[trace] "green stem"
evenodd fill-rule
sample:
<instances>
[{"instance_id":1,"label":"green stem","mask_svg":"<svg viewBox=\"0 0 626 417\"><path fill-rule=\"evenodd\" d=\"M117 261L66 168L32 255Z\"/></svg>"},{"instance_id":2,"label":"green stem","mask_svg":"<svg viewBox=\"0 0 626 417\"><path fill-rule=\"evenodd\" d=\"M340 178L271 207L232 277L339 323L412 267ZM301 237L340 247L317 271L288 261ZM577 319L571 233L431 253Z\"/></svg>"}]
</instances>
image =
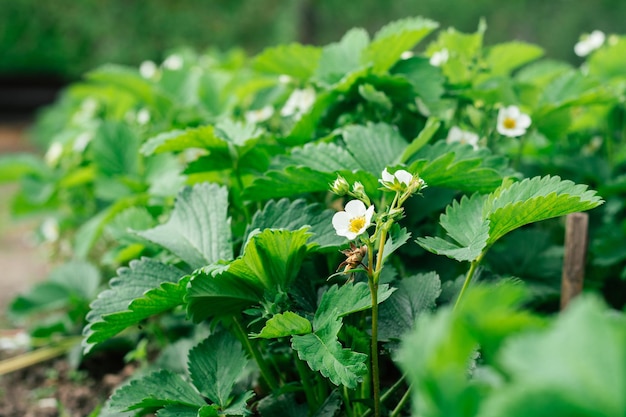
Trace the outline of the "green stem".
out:
<instances>
[{"instance_id":1,"label":"green stem","mask_svg":"<svg viewBox=\"0 0 626 417\"><path fill-rule=\"evenodd\" d=\"M235 329L244 347L254 359L258 366L262 377L271 391L275 391L280 386L273 376L267 363L255 345L253 345L249 339L245 330L242 324L238 318L234 317L233 321L235 324Z\"/></svg>"},{"instance_id":2,"label":"green stem","mask_svg":"<svg viewBox=\"0 0 626 417\"><path fill-rule=\"evenodd\" d=\"M351 416L354 417L355 413L352 407L350 400L350 397L347 386L343 386L343 392L345 411L347 416Z\"/></svg>"},{"instance_id":3,"label":"green stem","mask_svg":"<svg viewBox=\"0 0 626 417\"><path fill-rule=\"evenodd\" d=\"M463 297L465 292L468 287L475 272L477 267L482 259L482 253L478 258L471 262L470 267L467 273L464 283L458 296L453 309L455 310L459 305L461 300Z\"/></svg>"},{"instance_id":4,"label":"green stem","mask_svg":"<svg viewBox=\"0 0 626 417\"><path fill-rule=\"evenodd\" d=\"M382 394L380 398L381 402L382 403L383 403L388 400L393 393L402 386L406 377L405 373L395 383ZM371 408L361 415L361 417L369 417L372 413L373 412Z\"/></svg>"},{"instance_id":5,"label":"green stem","mask_svg":"<svg viewBox=\"0 0 626 417\"><path fill-rule=\"evenodd\" d=\"M390 417L397 417L406 404L410 397L411 387L409 386L407 390L402 397L392 412L391 411Z\"/></svg>"},{"instance_id":6,"label":"green stem","mask_svg":"<svg viewBox=\"0 0 626 417\"><path fill-rule=\"evenodd\" d=\"M57 344L52 346L48 346L10 358L0 361L0 375L2 375L22 369L54 358L62 355L68 352L78 344L79 344L83 337L71 337L62 341Z\"/></svg>"},{"instance_id":7,"label":"green stem","mask_svg":"<svg viewBox=\"0 0 626 417\"><path fill-rule=\"evenodd\" d=\"M316 396L313 385L311 383L311 376L307 366L304 365L303 361L299 359L296 352L294 350L293 354L296 367L299 376L302 384L307 402L311 410L315 410L319 407L320 403L319 399Z\"/></svg>"},{"instance_id":8,"label":"green stem","mask_svg":"<svg viewBox=\"0 0 626 417\"><path fill-rule=\"evenodd\" d=\"M371 373L373 393L374 409L374 417L380 417L380 384L379 371L378 348L378 288L378 283L373 281L375 279L369 279L369 284L372 302L372 323L371 346L371 355L372 369Z\"/></svg>"}]
</instances>

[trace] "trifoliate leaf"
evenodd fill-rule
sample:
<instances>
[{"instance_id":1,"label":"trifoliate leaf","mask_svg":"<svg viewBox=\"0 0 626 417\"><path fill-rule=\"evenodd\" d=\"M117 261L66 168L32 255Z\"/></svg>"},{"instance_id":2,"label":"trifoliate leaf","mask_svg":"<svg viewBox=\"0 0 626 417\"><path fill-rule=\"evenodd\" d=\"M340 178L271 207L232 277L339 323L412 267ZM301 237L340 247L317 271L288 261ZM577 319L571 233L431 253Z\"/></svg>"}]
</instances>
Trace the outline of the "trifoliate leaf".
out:
<instances>
[{"instance_id":1,"label":"trifoliate leaf","mask_svg":"<svg viewBox=\"0 0 626 417\"><path fill-rule=\"evenodd\" d=\"M372 64L374 72L384 72L390 69L400 58L403 52L410 50L418 44L421 40L438 27L437 23L433 21L419 17L404 19L389 23L383 27L376 33L372 42L363 53L362 60L363 64Z\"/></svg>"},{"instance_id":2,"label":"trifoliate leaf","mask_svg":"<svg viewBox=\"0 0 626 417\"><path fill-rule=\"evenodd\" d=\"M460 202L454 201L440 217L440 223L450 237L456 241L454 243L435 237L418 238L417 243L425 249L437 254L444 255L459 261L472 261L478 258L486 247L489 237L489 221L483 218L483 207L486 197L475 193L471 198L463 197Z\"/></svg>"},{"instance_id":3,"label":"trifoliate leaf","mask_svg":"<svg viewBox=\"0 0 626 417\"><path fill-rule=\"evenodd\" d=\"M490 221L490 227L488 244L491 244L507 233L523 225L576 212L589 210L602 204L603 200L597 196L595 191L588 190L586 185L578 185L568 180L562 180L557 176L552 177L547 176L527 179L509 186L504 186L493 192L485 203L483 211Z\"/></svg>"},{"instance_id":4,"label":"trifoliate leaf","mask_svg":"<svg viewBox=\"0 0 626 417\"><path fill-rule=\"evenodd\" d=\"M306 242L311 235L304 229L294 231L266 229L250 238L245 247L243 256L226 266L215 265L197 272L193 278L186 299L188 306L188 314L197 322L211 316L221 316L235 314L248 307L261 301L265 295L270 300L278 293L287 290L297 275L307 250Z\"/></svg>"},{"instance_id":5,"label":"trifoliate leaf","mask_svg":"<svg viewBox=\"0 0 626 417\"><path fill-rule=\"evenodd\" d=\"M379 315L379 340L399 339L407 332L413 329L418 316L424 312L430 311L434 309L436 300L439 296L441 292L441 283L439 277L436 272L431 272L416 275L404 278L398 282L396 290L386 302L380 306Z\"/></svg>"},{"instance_id":6,"label":"trifoliate leaf","mask_svg":"<svg viewBox=\"0 0 626 417\"><path fill-rule=\"evenodd\" d=\"M252 66L256 71L277 75L287 75L304 81L309 79L313 74L317 67L322 51L320 48L293 43L288 45L283 45L271 48L267 48L253 59Z\"/></svg>"},{"instance_id":7,"label":"trifoliate leaf","mask_svg":"<svg viewBox=\"0 0 626 417\"><path fill-rule=\"evenodd\" d=\"M190 351L188 358L189 373L193 383L202 394L225 410L229 403L234 385L240 377L248 362L246 355L239 341L228 332L221 332L210 336Z\"/></svg>"},{"instance_id":8,"label":"trifoliate leaf","mask_svg":"<svg viewBox=\"0 0 626 417\"><path fill-rule=\"evenodd\" d=\"M139 163L138 153L140 144L137 136L128 125L120 122L115 122L109 121L101 123L91 144L90 149L93 154L93 159L99 173L105 176L110 177L120 175L137 175Z\"/></svg>"},{"instance_id":9,"label":"trifoliate leaf","mask_svg":"<svg viewBox=\"0 0 626 417\"><path fill-rule=\"evenodd\" d=\"M367 355L342 348L336 336L342 326L341 319L335 318L325 322L323 326L313 333L300 336L296 335L292 337L292 348L298 352L298 357L308 363L312 370L318 371L336 385L343 385L349 388L355 388L360 380L367 372L367 367L365 363Z\"/></svg>"},{"instance_id":10,"label":"trifoliate leaf","mask_svg":"<svg viewBox=\"0 0 626 417\"><path fill-rule=\"evenodd\" d=\"M233 258L231 238L227 209L228 199L226 188L213 184L204 183L184 188L179 194L172 214L167 223L145 231L137 232L140 236L160 245L169 250L195 269L215 262L219 260L228 260Z\"/></svg>"},{"instance_id":11,"label":"trifoliate leaf","mask_svg":"<svg viewBox=\"0 0 626 417\"><path fill-rule=\"evenodd\" d=\"M407 146L407 142L393 126L381 123L364 126L357 126L359 125L348 126L342 129L343 138L348 150L354 157L362 169L374 175L378 178L386 167L392 164L405 150Z\"/></svg>"},{"instance_id":12,"label":"trifoliate leaf","mask_svg":"<svg viewBox=\"0 0 626 417\"><path fill-rule=\"evenodd\" d=\"M345 239L337 235L332 225L331 221L334 211L328 209L324 210L322 206L318 204L308 204L304 199L299 199L292 202L287 199L282 199L278 201L269 201L262 211L256 212L244 235L244 241L246 241L251 233L256 230L263 230L268 228L277 229L285 229L294 231L306 226L308 226L308 230L312 235L309 242L316 244L320 249L337 248L345 244Z\"/></svg>"},{"instance_id":13,"label":"trifoliate leaf","mask_svg":"<svg viewBox=\"0 0 626 417\"><path fill-rule=\"evenodd\" d=\"M198 409L206 404L202 397L190 384L185 381L178 375L166 370L161 370L150 374L144 377L131 381L130 383L119 388L114 392L109 401L109 407L111 411L121 412L133 410L153 409L169 406L181 406Z\"/></svg>"},{"instance_id":14,"label":"trifoliate leaf","mask_svg":"<svg viewBox=\"0 0 626 417\"><path fill-rule=\"evenodd\" d=\"M436 186L450 188L465 191L491 192L501 184L503 177L514 174L509 168L505 158L491 154L486 148L475 151L471 146L459 144L447 144L443 140L434 144L422 147L408 162L410 172L416 172L430 186Z\"/></svg>"},{"instance_id":15,"label":"trifoliate leaf","mask_svg":"<svg viewBox=\"0 0 626 417\"><path fill-rule=\"evenodd\" d=\"M122 268L118 270L118 277L110 281L111 288L102 292L91 304L91 310L87 316L88 324L83 331L85 338L83 342L85 351L89 351L95 344L106 340L128 327L138 324L143 320L155 314L162 313L182 304L188 280L183 271L148 258L131 262L129 268Z\"/></svg>"},{"instance_id":16,"label":"trifoliate leaf","mask_svg":"<svg viewBox=\"0 0 626 417\"><path fill-rule=\"evenodd\" d=\"M255 337L264 338L277 338L295 335L307 334L312 332L312 326L310 321L290 311L286 311L286 312L275 315L267 321L261 332Z\"/></svg>"},{"instance_id":17,"label":"trifoliate leaf","mask_svg":"<svg viewBox=\"0 0 626 417\"><path fill-rule=\"evenodd\" d=\"M318 66L314 77L328 85L334 84L340 80L347 74L361 67L361 52L366 48L369 43L369 35L364 29L358 28L353 28L344 35L340 42L327 45L323 47Z\"/></svg>"}]
</instances>

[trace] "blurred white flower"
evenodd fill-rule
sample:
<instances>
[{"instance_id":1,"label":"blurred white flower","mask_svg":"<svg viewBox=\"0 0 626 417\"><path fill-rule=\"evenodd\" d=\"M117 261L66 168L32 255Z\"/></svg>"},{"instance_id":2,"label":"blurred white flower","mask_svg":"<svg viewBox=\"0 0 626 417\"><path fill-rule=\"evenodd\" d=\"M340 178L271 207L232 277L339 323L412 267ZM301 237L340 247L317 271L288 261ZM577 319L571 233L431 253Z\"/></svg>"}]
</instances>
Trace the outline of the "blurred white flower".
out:
<instances>
[{"instance_id":1,"label":"blurred white flower","mask_svg":"<svg viewBox=\"0 0 626 417\"><path fill-rule=\"evenodd\" d=\"M450 144L455 143L459 143L471 145L476 151L478 148L478 144L479 136L475 133L461 129L457 126L453 126L449 131L446 139L446 143Z\"/></svg>"},{"instance_id":2,"label":"blurred white flower","mask_svg":"<svg viewBox=\"0 0 626 417\"><path fill-rule=\"evenodd\" d=\"M370 225L374 210L374 206L373 205L367 208L363 202L359 200L350 200L345 206L344 211L342 211L335 213L332 219L332 224L336 231L337 235L346 237L351 241L361 234L365 232Z\"/></svg>"},{"instance_id":3,"label":"blurred white flower","mask_svg":"<svg viewBox=\"0 0 626 417\"><path fill-rule=\"evenodd\" d=\"M138 124L143 125L147 124L150 120L151 116L150 115L150 111L145 108L140 109L137 113L136 119Z\"/></svg>"},{"instance_id":4,"label":"blurred white flower","mask_svg":"<svg viewBox=\"0 0 626 417\"><path fill-rule=\"evenodd\" d=\"M400 58L403 60L409 59L413 57L415 55L413 51L405 51L401 54Z\"/></svg>"},{"instance_id":5,"label":"blurred white flower","mask_svg":"<svg viewBox=\"0 0 626 417\"><path fill-rule=\"evenodd\" d=\"M141 63L139 69L140 75L144 78L148 79L153 78L157 71L157 67L156 63L150 60L146 60Z\"/></svg>"},{"instance_id":6,"label":"blurred white flower","mask_svg":"<svg viewBox=\"0 0 626 417\"><path fill-rule=\"evenodd\" d=\"M292 81L290 76L285 74L281 74L278 78L279 83L283 84L287 84Z\"/></svg>"},{"instance_id":7,"label":"blurred white flower","mask_svg":"<svg viewBox=\"0 0 626 417\"><path fill-rule=\"evenodd\" d=\"M435 52L431 57L429 61L431 65L439 67L447 62L449 58L449 54L448 49L444 48L439 51Z\"/></svg>"},{"instance_id":8,"label":"blurred white flower","mask_svg":"<svg viewBox=\"0 0 626 417\"><path fill-rule=\"evenodd\" d=\"M274 113L274 108L270 104L259 109L247 111L244 116L247 123L260 123L265 121L269 119Z\"/></svg>"},{"instance_id":9,"label":"blurred white flower","mask_svg":"<svg viewBox=\"0 0 626 417\"><path fill-rule=\"evenodd\" d=\"M50 242L54 242L58 240L59 236L59 227L58 223L56 219L51 217L47 217L42 223L40 227L40 231L45 241Z\"/></svg>"},{"instance_id":10,"label":"blurred white flower","mask_svg":"<svg viewBox=\"0 0 626 417\"><path fill-rule=\"evenodd\" d=\"M281 110L280 114L285 117L292 116L297 120L313 106L316 96L315 92L311 87L304 89L298 89L294 90Z\"/></svg>"},{"instance_id":11,"label":"blurred white flower","mask_svg":"<svg viewBox=\"0 0 626 417\"><path fill-rule=\"evenodd\" d=\"M574 49L575 54L580 57L586 56L603 45L605 41L605 35L602 31L598 30L593 30L590 34L581 36L581 40L575 44Z\"/></svg>"},{"instance_id":12,"label":"blurred white flower","mask_svg":"<svg viewBox=\"0 0 626 417\"><path fill-rule=\"evenodd\" d=\"M53 166L57 164L62 155L63 151L63 145L59 142L56 141L51 144L46 153L44 157L45 160L48 165Z\"/></svg>"},{"instance_id":13,"label":"blurred white flower","mask_svg":"<svg viewBox=\"0 0 626 417\"><path fill-rule=\"evenodd\" d=\"M501 109L500 108L497 119L497 131L504 136L515 137L523 135L531 124L531 118L526 114L522 113L517 106L512 105Z\"/></svg>"},{"instance_id":14,"label":"blurred white flower","mask_svg":"<svg viewBox=\"0 0 626 417\"><path fill-rule=\"evenodd\" d=\"M27 332L22 330L18 330L18 331L4 335L0 336L0 350L5 351L12 351L25 349L31 347L31 340L30 336Z\"/></svg>"},{"instance_id":15,"label":"blurred white flower","mask_svg":"<svg viewBox=\"0 0 626 417\"><path fill-rule=\"evenodd\" d=\"M81 153L85 150L87 146L91 141L93 137L93 132L83 132L77 136L74 141L72 147L73 151L77 153Z\"/></svg>"},{"instance_id":16,"label":"blurred white flower","mask_svg":"<svg viewBox=\"0 0 626 417\"><path fill-rule=\"evenodd\" d=\"M181 56L179 55L174 54L167 57L162 64L164 68L175 71L181 69L183 65L183 60Z\"/></svg>"}]
</instances>

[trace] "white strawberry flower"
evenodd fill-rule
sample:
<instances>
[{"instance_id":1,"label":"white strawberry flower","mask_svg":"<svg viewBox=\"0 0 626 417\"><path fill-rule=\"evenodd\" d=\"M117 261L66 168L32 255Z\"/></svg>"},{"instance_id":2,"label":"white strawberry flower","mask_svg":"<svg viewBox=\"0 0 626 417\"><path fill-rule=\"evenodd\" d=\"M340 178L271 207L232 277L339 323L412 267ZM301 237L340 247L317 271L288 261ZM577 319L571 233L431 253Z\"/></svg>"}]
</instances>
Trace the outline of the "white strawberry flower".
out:
<instances>
[{"instance_id":1,"label":"white strawberry flower","mask_svg":"<svg viewBox=\"0 0 626 417\"><path fill-rule=\"evenodd\" d=\"M475 133L461 129L457 126L453 126L449 131L446 139L446 143L450 144L454 143L458 143L467 144L472 146L474 150L478 150L478 144L479 136Z\"/></svg>"},{"instance_id":2,"label":"white strawberry flower","mask_svg":"<svg viewBox=\"0 0 626 417\"><path fill-rule=\"evenodd\" d=\"M501 109L500 108L497 119L497 131L504 136L515 137L523 135L531 124L531 118L526 114L522 113L517 106L512 105Z\"/></svg>"},{"instance_id":3,"label":"white strawberry flower","mask_svg":"<svg viewBox=\"0 0 626 417\"><path fill-rule=\"evenodd\" d=\"M432 56L429 61L430 65L438 67L441 66L447 62L449 58L449 54L448 49L444 48L432 54Z\"/></svg>"},{"instance_id":4,"label":"white strawberry flower","mask_svg":"<svg viewBox=\"0 0 626 417\"><path fill-rule=\"evenodd\" d=\"M265 121L269 119L274 113L274 108L270 104L259 109L247 111L244 116L247 123L260 123Z\"/></svg>"},{"instance_id":5,"label":"white strawberry flower","mask_svg":"<svg viewBox=\"0 0 626 417\"><path fill-rule=\"evenodd\" d=\"M367 208L363 202L359 200L350 200L345 206L344 211L342 211L335 213L332 219L332 224L339 236L343 236L351 240L364 233L371 224L371 220L374 213L374 206L372 205Z\"/></svg>"},{"instance_id":6,"label":"white strawberry flower","mask_svg":"<svg viewBox=\"0 0 626 417\"><path fill-rule=\"evenodd\" d=\"M181 56L179 55L174 54L167 57L162 64L164 68L174 71L181 69L183 65L183 60Z\"/></svg>"},{"instance_id":7,"label":"white strawberry flower","mask_svg":"<svg viewBox=\"0 0 626 417\"><path fill-rule=\"evenodd\" d=\"M139 69L140 75L144 78L149 79L153 78L157 71L157 67L156 63L150 60L146 60L141 63Z\"/></svg>"},{"instance_id":8,"label":"white strawberry flower","mask_svg":"<svg viewBox=\"0 0 626 417\"><path fill-rule=\"evenodd\" d=\"M313 106L316 96L315 91L311 88L304 89L298 89L294 90L281 110L280 114L285 117L292 116L297 120Z\"/></svg>"},{"instance_id":9,"label":"white strawberry flower","mask_svg":"<svg viewBox=\"0 0 626 417\"><path fill-rule=\"evenodd\" d=\"M598 30L594 30L589 34L580 38L582 39L574 45L574 51L577 56L582 57L586 56L595 50L599 48L604 44L606 37L602 31Z\"/></svg>"}]
</instances>

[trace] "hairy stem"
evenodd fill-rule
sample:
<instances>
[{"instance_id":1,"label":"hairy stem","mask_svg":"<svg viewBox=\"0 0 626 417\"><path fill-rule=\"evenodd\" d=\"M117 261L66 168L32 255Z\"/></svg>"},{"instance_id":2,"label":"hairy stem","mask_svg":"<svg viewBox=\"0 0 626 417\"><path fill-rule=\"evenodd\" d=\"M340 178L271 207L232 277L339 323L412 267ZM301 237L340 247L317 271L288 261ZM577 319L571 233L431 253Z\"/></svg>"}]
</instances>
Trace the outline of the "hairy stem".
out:
<instances>
[{"instance_id":1,"label":"hairy stem","mask_svg":"<svg viewBox=\"0 0 626 417\"><path fill-rule=\"evenodd\" d=\"M296 367L299 376L303 387L306 399L310 409L313 410L317 409L321 403L317 397L314 391L314 387L311 383L312 379L307 367L302 360L299 359L296 352L294 350L293 354Z\"/></svg>"},{"instance_id":2,"label":"hairy stem","mask_svg":"<svg viewBox=\"0 0 626 417\"><path fill-rule=\"evenodd\" d=\"M254 344L251 343L241 322L238 318L234 317L233 319L235 330L244 347L253 358L258 366L262 377L271 391L275 391L280 386L271 372L267 362L266 362L261 353Z\"/></svg>"},{"instance_id":3,"label":"hairy stem","mask_svg":"<svg viewBox=\"0 0 626 417\"><path fill-rule=\"evenodd\" d=\"M370 278L369 284L372 302L372 323L371 346L371 355L372 369L371 373L373 393L374 409L374 417L380 417L380 381L379 372L378 349L378 283L371 279Z\"/></svg>"},{"instance_id":4,"label":"hairy stem","mask_svg":"<svg viewBox=\"0 0 626 417\"><path fill-rule=\"evenodd\" d=\"M397 417L406 404L409 399L410 399L410 393L411 389L410 385L407 390L402 397L392 412L391 411L390 417Z\"/></svg>"},{"instance_id":5,"label":"hairy stem","mask_svg":"<svg viewBox=\"0 0 626 417\"><path fill-rule=\"evenodd\" d=\"M469 285L479 263L482 258L482 253L478 258L471 262L470 267L466 275L465 280L456 301L453 309L455 310L459 305L463 297L465 292Z\"/></svg>"}]
</instances>

